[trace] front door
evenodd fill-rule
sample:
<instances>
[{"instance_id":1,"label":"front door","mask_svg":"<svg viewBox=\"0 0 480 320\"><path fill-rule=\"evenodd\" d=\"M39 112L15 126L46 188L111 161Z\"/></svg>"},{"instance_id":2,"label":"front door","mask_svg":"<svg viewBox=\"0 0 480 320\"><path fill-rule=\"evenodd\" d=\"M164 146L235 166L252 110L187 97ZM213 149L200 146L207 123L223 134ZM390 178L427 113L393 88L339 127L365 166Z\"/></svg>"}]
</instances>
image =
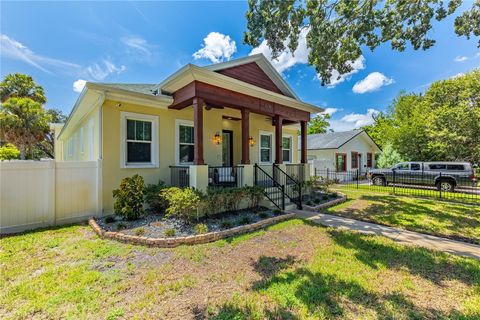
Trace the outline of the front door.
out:
<instances>
[{"instance_id":1,"label":"front door","mask_svg":"<svg viewBox=\"0 0 480 320\"><path fill-rule=\"evenodd\" d=\"M233 165L233 131L227 130L223 130L222 133L222 166L227 166L232 167Z\"/></svg>"}]
</instances>

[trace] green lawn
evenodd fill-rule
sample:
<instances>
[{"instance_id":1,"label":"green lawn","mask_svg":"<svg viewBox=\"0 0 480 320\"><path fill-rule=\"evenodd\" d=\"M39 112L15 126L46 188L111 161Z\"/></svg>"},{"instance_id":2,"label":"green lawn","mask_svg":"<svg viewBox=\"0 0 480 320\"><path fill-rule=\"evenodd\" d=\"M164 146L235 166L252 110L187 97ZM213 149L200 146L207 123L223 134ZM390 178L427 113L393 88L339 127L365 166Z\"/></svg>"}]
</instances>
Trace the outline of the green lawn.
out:
<instances>
[{"instance_id":1,"label":"green lawn","mask_svg":"<svg viewBox=\"0 0 480 320\"><path fill-rule=\"evenodd\" d=\"M74 226L34 232L0 239L0 319L44 318L89 319L147 319L266 319L359 319L412 319L429 318L480 319L480 261L412 247L398 245L386 238L333 230L310 224L302 220L294 219L254 233L205 245L172 249L148 248L99 239L88 226Z\"/></svg>"},{"instance_id":2,"label":"green lawn","mask_svg":"<svg viewBox=\"0 0 480 320\"><path fill-rule=\"evenodd\" d=\"M368 221L406 229L480 244L480 206L452 203L430 199L402 196L394 196L380 192L363 189L355 190L343 188L337 189L347 194L348 201L344 204L327 209L327 213L339 215L359 220Z\"/></svg>"}]
</instances>

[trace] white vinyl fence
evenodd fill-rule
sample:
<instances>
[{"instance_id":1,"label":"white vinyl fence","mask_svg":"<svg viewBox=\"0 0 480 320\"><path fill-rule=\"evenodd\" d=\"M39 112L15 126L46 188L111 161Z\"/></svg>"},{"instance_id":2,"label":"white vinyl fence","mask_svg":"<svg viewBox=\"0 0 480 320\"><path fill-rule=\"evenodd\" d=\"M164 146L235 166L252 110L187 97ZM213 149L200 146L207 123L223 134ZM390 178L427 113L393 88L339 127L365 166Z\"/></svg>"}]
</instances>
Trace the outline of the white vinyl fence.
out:
<instances>
[{"instance_id":1,"label":"white vinyl fence","mask_svg":"<svg viewBox=\"0 0 480 320\"><path fill-rule=\"evenodd\" d=\"M84 220L91 216L101 216L102 212L101 193L101 161L65 162L55 162L55 160L42 160L40 161L0 161L0 233L13 233L35 228L65 224Z\"/></svg>"}]
</instances>

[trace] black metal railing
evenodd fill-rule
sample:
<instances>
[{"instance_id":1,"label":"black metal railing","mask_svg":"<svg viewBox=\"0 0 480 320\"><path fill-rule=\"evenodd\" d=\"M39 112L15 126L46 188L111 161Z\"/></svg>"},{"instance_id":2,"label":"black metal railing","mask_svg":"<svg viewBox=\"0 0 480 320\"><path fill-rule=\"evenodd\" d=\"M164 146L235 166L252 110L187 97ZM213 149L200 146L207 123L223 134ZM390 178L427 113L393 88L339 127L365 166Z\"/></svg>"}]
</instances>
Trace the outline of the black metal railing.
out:
<instances>
[{"instance_id":1,"label":"black metal railing","mask_svg":"<svg viewBox=\"0 0 480 320\"><path fill-rule=\"evenodd\" d=\"M424 171L420 170L416 171L410 170L406 171L394 170L381 174L366 172L360 172L356 170L338 172L333 170L325 169L315 169L315 175L324 179L333 184L352 189L380 192L387 192L396 195L419 197L432 197L441 200L453 201L463 203L467 203L480 204L480 186L473 174L465 173L467 174L443 171Z\"/></svg>"},{"instance_id":2,"label":"black metal railing","mask_svg":"<svg viewBox=\"0 0 480 320\"><path fill-rule=\"evenodd\" d=\"M280 184L268 173L262 168L256 164L254 166L254 183L256 186L260 186L264 188L264 193L265 197L273 203L278 209L283 210L285 209L285 186Z\"/></svg>"},{"instance_id":3,"label":"black metal railing","mask_svg":"<svg viewBox=\"0 0 480 320\"><path fill-rule=\"evenodd\" d=\"M304 172L304 164L300 163L302 164L285 164L285 172L290 176L298 181L303 182L305 181Z\"/></svg>"},{"instance_id":4,"label":"black metal railing","mask_svg":"<svg viewBox=\"0 0 480 320\"><path fill-rule=\"evenodd\" d=\"M277 183L284 186L284 193L290 200L292 202L296 204L298 209L302 209L302 198L303 190L302 190L304 186L303 181L301 181L297 178L289 174L283 170L277 165L273 163L273 176Z\"/></svg>"},{"instance_id":5,"label":"black metal railing","mask_svg":"<svg viewBox=\"0 0 480 320\"><path fill-rule=\"evenodd\" d=\"M243 166L208 166L208 173L209 185L210 187L233 188L239 188L243 186Z\"/></svg>"},{"instance_id":6,"label":"black metal railing","mask_svg":"<svg viewBox=\"0 0 480 320\"><path fill-rule=\"evenodd\" d=\"M189 167L187 166L170 166L171 180L171 186L183 188L189 186L190 184Z\"/></svg>"}]
</instances>

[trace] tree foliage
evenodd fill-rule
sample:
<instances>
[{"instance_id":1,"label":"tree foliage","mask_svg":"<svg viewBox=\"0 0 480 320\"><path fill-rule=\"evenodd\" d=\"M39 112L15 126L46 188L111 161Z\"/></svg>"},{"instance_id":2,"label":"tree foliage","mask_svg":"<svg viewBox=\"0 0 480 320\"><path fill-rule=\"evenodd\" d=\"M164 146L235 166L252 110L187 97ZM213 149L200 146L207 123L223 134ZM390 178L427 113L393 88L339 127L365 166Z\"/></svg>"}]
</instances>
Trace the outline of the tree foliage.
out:
<instances>
[{"instance_id":1,"label":"tree foliage","mask_svg":"<svg viewBox=\"0 0 480 320\"><path fill-rule=\"evenodd\" d=\"M256 47L265 39L272 52L272 57L276 58L287 49L293 53L298 48L300 34L306 31L306 43L309 50L308 63L314 66L324 85L330 83L333 74L344 74L352 71L352 62L361 56L363 47L373 50L383 43L390 43L393 50L404 51L409 43L415 50L431 48L436 42L429 37L433 19L440 21L455 12L461 4L461 0L442 1L438 0L413 1L395 0L386 1L366 0L338 0L334 1L324 0L249 0L249 8L246 14L248 31L244 35L244 42ZM455 19L455 31L458 36L480 36L480 0L475 0L471 8Z\"/></svg>"},{"instance_id":2,"label":"tree foliage","mask_svg":"<svg viewBox=\"0 0 480 320\"><path fill-rule=\"evenodd\" d=\"M10 98L28 98L41 104L44 104L47 100L45 96L43 87L37 85L31 76L17 73L15 74L8 74L0 84L0 98L1 102L4 102Z\"/></svg>"},{"instance_id":3,"label":"tree foliage","mask_svg":"<svg viewBox=\"0 0 480 320\"><path fill-rule=\"evenodd\" d=\"M308 125L307 134L311 134L326 133L329 126L329 124L328 120L330 119L330 115L329 114L325 114L319 113L314 118L309 121Z\"/></svg>"},{"instance_id":4,"label":"tree foliage","mask_svg":"<svg viewBox=\"0 0 480 320\"><path fill-rule=\"evenodd\" d=\"M391 143L387 143L384 148L377 161L377 166L380 168L390 168L394 165L398 163L403 162L404 160L400 154L394 149Z\"/></svg>"},{"instance_id":5,"label":"tree foliage","mask_svg":"<svg viewBox=\"0 0 480 320\"><path fill-rule=\"evenodd\" d=\"M480 164L480 68L465 75L433 83L423 95L403 93L395 100L386 113L382 113L376 120L374 124L365 128L375 141L382 146L391 143L398 152L407 160L428 161L467 161Z\"/></svg>"},{"instance_id":6,"label":"tree foliage","mask_svg":"<svg viewBox=\"0 0 480 320\"><path fill-rule=\"evenodd\" d=\"M1 134L6 141L12 143L17 146L20 151L20 159L25 159L27 152L31 154L33 150L34 145L42 141L50 130L49 125L49 117L43 108L41 104L29 98L10 98L2 104L0 110L0 122Z\"/></svg>"},{"instance_id":7,"label":"tree foliage","mask_svg":"<svg viewBox=\"0 0 480 320\"><path fill-rule=\"evenodd\" d=\"M8 143L0 147L0 161L3 160L7 160L18 159L20 155L20 151L12 144Z\"/></svg>"}]
</instances>

